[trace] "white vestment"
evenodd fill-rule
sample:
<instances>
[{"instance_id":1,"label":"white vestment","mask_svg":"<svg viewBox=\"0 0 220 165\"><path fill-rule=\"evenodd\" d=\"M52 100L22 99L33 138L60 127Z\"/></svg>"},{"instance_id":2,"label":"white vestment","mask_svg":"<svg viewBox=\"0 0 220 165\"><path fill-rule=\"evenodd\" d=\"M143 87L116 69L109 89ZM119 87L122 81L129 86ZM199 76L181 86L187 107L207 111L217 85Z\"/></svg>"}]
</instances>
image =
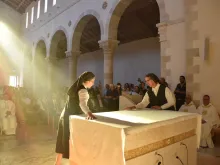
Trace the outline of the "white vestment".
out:
<instances>
[{"instance_id":1,"label":"white vestment","mask_svg":"<svg viewBox=\"0 0 220 165\"><path fill-rule=\"evenodd\" d=\"M186 103L182 105L180 109L178 110L181 112L197 113L198 113L198 109L197 111L196 107L192 101L188 104L186 104Z\"/></svg>"},{"instance_id":2,"label":"white vestment","mask_svg":"<svg viewBox=\"0 0 220 165\"><path fill-rule=\"evenodd\" d=\"M210 104L206 106L202 105L198 107L198 113L202 115L202 119L207 123L202 124L201 138L201 142L200 145L204 147L208 146L209 148L213 148L214 146L212 139L211 132L212 128L216 128L220 126L220 121L217 110L215 108L212 104Z\"/></svg>"},{"instance_id":3,"label":"white vestment","mask_svg":"<svg viewBox=\"0 0 220 165\"><path fill-rule=\"evenodd\" d=\"M13 135L15 134L17 125L15 113L15 105L12 101L8 100L0 100L0 111L1 109L0 114L1 112L0 117L0 121L2 126L3 132L7 135Z\"/></svg>"}]
</instances>

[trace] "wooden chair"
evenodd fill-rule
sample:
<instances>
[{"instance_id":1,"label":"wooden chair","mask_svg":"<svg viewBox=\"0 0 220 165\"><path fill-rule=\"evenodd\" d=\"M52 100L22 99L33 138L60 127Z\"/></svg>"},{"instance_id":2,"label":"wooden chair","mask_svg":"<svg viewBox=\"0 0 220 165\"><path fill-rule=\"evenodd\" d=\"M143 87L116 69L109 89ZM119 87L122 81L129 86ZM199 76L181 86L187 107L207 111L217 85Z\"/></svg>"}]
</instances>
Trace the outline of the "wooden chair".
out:
<instances>
[{"instance_id":1,"label":"wooden chair","mask_svg":"<svg viewBox=\"0 0 220 165\"><path fill-rule=\"evenodd\" d=\"M212 138L214 143L216 146L220 146L220 127L216 128L213 128L211 132L213 138Z\"/></svg>"}]
</instances>

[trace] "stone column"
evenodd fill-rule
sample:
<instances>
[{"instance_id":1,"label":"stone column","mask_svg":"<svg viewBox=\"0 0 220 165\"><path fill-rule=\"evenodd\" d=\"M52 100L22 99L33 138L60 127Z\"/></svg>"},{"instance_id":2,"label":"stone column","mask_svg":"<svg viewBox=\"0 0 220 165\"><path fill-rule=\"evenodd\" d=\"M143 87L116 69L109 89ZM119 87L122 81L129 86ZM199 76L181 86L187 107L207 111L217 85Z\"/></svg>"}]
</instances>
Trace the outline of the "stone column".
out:
<instances>
[{"instance_id":1,"label":"stone column","mask_svg":"<svg viewBox=\"0 0 220 165\"><path fill-rule=\"evenodd\" d=\"M31 67L32 71L32 90L33 94L35 94L36 88L36 66L34 58L33 57L31 64L32 69Z\"/></svg>"},{"instance_id":2,"label":"stone column","mask_svg":"<svg viewBox=\"0 0 220 165\"><path fill-rule=\"evenodd\" d=\"M47 87L48 91L50 91L52 87L52 65L53 67L52 61L50 57L46 57L45 59L47 63Z\"/></svg>"},{"instance_id":3,"label":"stone column","mask_svg":"<svg viewBox=\"0 0 220 165\"><path fill-rule=\"evenodd\" d=\"M70 87L76 80L77 78L77 62L79 55L80 57L81 52L79 51L66 51L65 54L66 52L66 56L68 60L68 68L69 81L68 83Z\"/></svg>"},{"instance_id":4,"label":"stone column","mask_svg":"<svg viewBox=\"0 0 220 165\"><path fill-rule=\"evenodd\" d=\"M99 44L102 49L103 49L104 55L104 85L107 84L112 84L113 82L113 57L115 50L119 43L119 41L115 40L107 40L105 41L99 41Z\"/></svg>"},{"instance_id":5,"label":"stone column","mask_svg":"<svg viewBox=\"0 0 220 165\"><path fill-rule=\"evenodd\" d=\"M167 39L167 28L168 24L166 22L162 22L162 23L157 24L158 30L160 40L161 54L160 52L161 56L161 77L164 77L168 82L171 76L171 70L172 69L168 68L167 64L171 61L171 54L170 56L167 52L167 48L168 49L170 44L168 40Z\"/></svg>"},{"instance_id":6,"label":"stone column","mask_svg":"<svg viewBox=\"0 0 220 165\"><path fill-rule=\"evenodd\" d=\"M201 92L201 87L200 83L201 79L200 76L202 61L200 57L199 46L200 48L199 31L199 24L198 17L199 19L198 8L198 0L186 0L184 1L186 13L185 17L186 23L186 73L187 73L186 77L187 93L192 94L194 103L198 106L200 104Z\"/></svg>"}]
</instances>

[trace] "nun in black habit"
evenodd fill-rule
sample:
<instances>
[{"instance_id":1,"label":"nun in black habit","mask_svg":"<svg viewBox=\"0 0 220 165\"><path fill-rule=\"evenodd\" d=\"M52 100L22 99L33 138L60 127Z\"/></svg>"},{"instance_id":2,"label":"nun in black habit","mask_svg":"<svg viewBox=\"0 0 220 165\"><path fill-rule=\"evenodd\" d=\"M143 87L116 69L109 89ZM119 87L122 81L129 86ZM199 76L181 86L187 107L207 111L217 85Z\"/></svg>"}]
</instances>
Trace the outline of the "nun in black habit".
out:
<instances>
[{"instance_id":1,"label":"nun in black habit","mask_svg":"<svg viewBox=\"0 0 220 165\"><path fill-rule=\"evenodd\" d=\"M65 106L64 109L61 114L58 127L58 132L56 146L56 152L57 154L56 161L55 165L60 165L61 163L62 158L64 158L68 159L69 157L69 139L70 135L69 128L69 116L72 115L79 115L84 113L87 115L87 119L91 120L96 118L91 112L87 104L89 98L89 94L87 90L87 89L91 88L94 84L95 79L95 75L91 72L84 72L69 89L67 95L68 93L68 98Z\"/></svg>"}]
</instances>

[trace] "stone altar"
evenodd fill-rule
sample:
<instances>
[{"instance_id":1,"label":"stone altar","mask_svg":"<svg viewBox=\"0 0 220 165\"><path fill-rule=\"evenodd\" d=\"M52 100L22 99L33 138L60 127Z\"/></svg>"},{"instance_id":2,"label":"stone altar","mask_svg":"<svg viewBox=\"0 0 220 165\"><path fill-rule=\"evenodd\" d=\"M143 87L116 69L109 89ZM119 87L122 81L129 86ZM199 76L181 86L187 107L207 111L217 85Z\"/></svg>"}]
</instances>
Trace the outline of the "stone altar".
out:
<instances>
[{"instance_id":1,"label":"stone altar","mask_svg":"<svg viewBox=\"0 0 220 165\"><path fill-rule=\"evenodd\" d=\"M180 165L182 160L184 165L197 165L197 147L199 147L200 141L201 120L201 116L197 114L184 113L171 111L165 111L151 110L128 111L121 111L100 113L94 114L97 116L97 120L90 121L86 120L84 116L70 116L70 164L73 165L146 165L155 165L159 164L168 165Z\"/></svg>"}]
</instances>

